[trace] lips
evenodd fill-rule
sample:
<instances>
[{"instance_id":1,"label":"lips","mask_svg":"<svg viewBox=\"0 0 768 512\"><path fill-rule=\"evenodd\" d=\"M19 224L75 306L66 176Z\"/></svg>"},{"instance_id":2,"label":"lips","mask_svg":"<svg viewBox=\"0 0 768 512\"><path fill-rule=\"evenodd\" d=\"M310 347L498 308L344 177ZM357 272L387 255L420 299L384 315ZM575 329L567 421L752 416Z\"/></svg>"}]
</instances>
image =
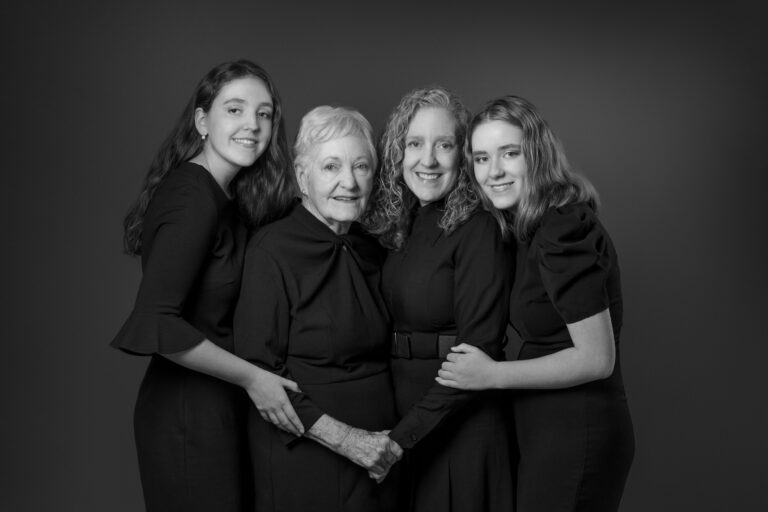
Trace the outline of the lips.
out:
<instances>
[{"instance_id":1,"label":"lips","mask_svg":"<svg viewBox=\"0 0 768 512\"><path fill-rule=\"evenodd\" d=\"M442 174L440 173L431 173L419 172L415 172L416 176L420 179L424 181L432 181L436 180L442 176Z\"/></svg>"},{"instance_id":2,"label":"lips","mask_svg":"<svg viewBox=\"0 0 768 512\"><path fill-rule=\"evenodd\" d=\"M357 201L359 197L357 196L333 196L332 198L337 201L339 201L349 203Z\"/></svg>"},{"instance_id":3,"label":"lips","mask_svg":"<svg viewBox=\"0 0 768 512\"><path fill-rule=\"evenodd\" d=\"M485 186L494 192L503 192L507 190L513 186L515 182L513 181L514 182L510 182L498 184L491 184Z\"/></svg>"},{"instance_id":4,"label":"lips","mask_svg":"<svg viewBox=\"0 0 768 512\"><path fill-rule=\"evenodd\" d=\"M256 139L248 138L233 138L232 141L247 148L254 148L257 146L258 142Z\"/></svg>"}]
</instances>

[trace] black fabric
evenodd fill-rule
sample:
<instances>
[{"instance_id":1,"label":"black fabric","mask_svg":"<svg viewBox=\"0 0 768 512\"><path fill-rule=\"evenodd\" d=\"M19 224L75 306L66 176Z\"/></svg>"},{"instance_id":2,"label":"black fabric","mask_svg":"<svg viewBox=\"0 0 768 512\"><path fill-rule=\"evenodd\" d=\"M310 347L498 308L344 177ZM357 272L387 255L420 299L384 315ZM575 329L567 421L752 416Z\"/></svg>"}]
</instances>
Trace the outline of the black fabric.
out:
<instances>
[{"instance_id":1,"label":"black fabric","mask_svg":"<svg viewBox=\"0 0 768 512\"><path fill-rule=\"evenodd\" d=\"M407 450L404 471L409 492L404 510L507 511L512 507L510 462L507 453L507 429L503 417L493 394L468 392L443 387L434 381L443 359L393 358L391 362L398 409L403 418L389 435ZM456 335L456 344L464 342L478 346L498 360L502 358L509 291L509 248L501 240L498 228L491 216L485 212L478 212L448 236L437 225L443 214L443 202L437 202L418 209L405 248L389 252L384 268L384 290L396 332L431 332Z\"/></svg>"},{"instance_id":2,"label":"black fabric","mask_svg":"<svg viewBox=\"0 0 768 512\"><path fill-rule=\"evenodd\" d=\"M235 315L235 352L246 359L298 383L302 393L290 393L290 399L305 428L309 429L323 413L357 427L378 431L391 428L397 419L388 366L390 321L380 291L381 263L385 252L355 224L346 235L337 235L299 204L287 217L259 230L249 243L245 260L242 291ZM256 507L258 511L327 510L368 511L391 510L394 505L396 477L378 486L364 470L313 441L281 432L262 420L253 407L248 422L255 476Z\"/></svg>"},{"instance_id":3,"label":"black fabric","mask_svg":"<svg viewBox=\"0 0 768 512\"><path fill-rule=\"evenodd\" d=\"M147 511L237 511L250 509L251 481L248 471L244 425L244 393L234 386L177 365L158 355L172 353L191 348L206 339L228 350L232 349L232 317L239 290L246 233L232 204L210 174L197 164L186 163L169 172L151 200L144 219L142 262L143 276L133 311L111 345L132 354L154 354L141 385L134 414L135 432L141 478Z\"/></svg>"},{"instance_id":4,"label":"black fabric","mask_svg":"<svg viewBox=\"0 0 768 512\"><path fill-rule=\"evenodd\" d=\"M607 379L559 390L530 390L511 392L520 458L518 470L517 512L555 511L617 511L634 452L634 435L623 385L618 346L614 373ZM520 360L540 357L573 346L565 324L579 321L609 308L615 339L618 345L623 313L619 270L616 253L610 238L592 210L584 203L549 209L529 244L518 244L516 273L510 304L510 320L524 341L520 353Z\"/></svg>"}]
</instances>

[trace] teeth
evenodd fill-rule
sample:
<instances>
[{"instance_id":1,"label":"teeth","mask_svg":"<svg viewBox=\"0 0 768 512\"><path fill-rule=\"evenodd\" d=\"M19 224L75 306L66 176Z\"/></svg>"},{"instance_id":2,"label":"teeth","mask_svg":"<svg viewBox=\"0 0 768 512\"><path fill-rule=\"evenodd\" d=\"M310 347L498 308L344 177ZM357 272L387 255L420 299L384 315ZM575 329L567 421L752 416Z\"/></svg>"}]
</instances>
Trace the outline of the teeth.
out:
<instances>
[{"instance_id":1,"label":"teeth","mask_svg":"<svg viewBox=\"0 0 768 512\"><path fill-rule=\"evenodd\" d=\"M247 146L255 146L257 142L251 139L235 138L236 139L233 139L236 143Z\"/></svg>"},{"instance_id":2,"label":"teeth","mask_svg":"<svg viewBox=\"0 0 768 512\"><path fill-rule=\"evenodd\" d=\"M349 202L355 201L358 198L354 197L344 197L338 196L340 197L334 197L335 200Z\"/></svg>"},{"instance_id":3,"label":"teeth","mask_svg":"<svg viewBox=\"0 0 768 512\"><path fill-rule=\"evenodd\" d=\"M439 178L441 174L437 173L422 173L418 172L416 173L419 178L423 180L435 180Z\"/></svg>"}]
</instances>

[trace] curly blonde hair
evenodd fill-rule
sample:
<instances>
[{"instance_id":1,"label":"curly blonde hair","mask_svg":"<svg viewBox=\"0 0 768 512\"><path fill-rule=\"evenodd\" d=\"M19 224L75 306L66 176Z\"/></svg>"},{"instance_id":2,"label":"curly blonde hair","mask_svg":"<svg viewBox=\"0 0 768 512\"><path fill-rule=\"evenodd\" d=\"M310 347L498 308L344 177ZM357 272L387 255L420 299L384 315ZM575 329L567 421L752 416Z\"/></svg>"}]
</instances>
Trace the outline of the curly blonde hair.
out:
<instances>
[{"instance_id":1,"label":"curly blonde hair","mask_svg":"<svg viewBox=\"0 0 768 512\"><path fill-rule=\"evenodd\" d=\"M397 250L401 249L407 239L418 203L418 199L405 184L402 165L405 148L405 139L410 123L418 110L425 107L445 108L456 120L456 139L460 147L466 137L470 114L457 95L442 87L434 86L412 90L405 95L391 114L380 142L381 164L373 190L371 204L362 221L369 232L378 236L381 244L387 248ZM463 151L459 151L458 177L454 186L447 196L443 215L438 225L448 235L469 218L479 205L480 200L470 180L468 161Z\"/></svg>"}]
</instances>

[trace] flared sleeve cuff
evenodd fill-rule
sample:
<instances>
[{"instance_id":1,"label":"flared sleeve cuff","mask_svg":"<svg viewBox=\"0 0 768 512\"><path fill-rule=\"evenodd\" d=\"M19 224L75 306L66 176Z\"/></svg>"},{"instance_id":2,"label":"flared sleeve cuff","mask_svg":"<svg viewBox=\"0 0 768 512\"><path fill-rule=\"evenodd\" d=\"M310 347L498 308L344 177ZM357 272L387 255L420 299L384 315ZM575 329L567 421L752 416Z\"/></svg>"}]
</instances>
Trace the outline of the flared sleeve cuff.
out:
<instances>
[{"instance_id":1,"label":"flared sleeve cuff","mask_svg":"<svg viewBox=\"0 0 768 512\"><path fill-rule=\"evenodd\" d=\"M189 349L197 345L206 339L205 335L196 329L184 319L174 315L159 315L155 313L142 313L134 310L110 344L113 347L134 355L171 354Z\"/></svg>"}]
</instances>

